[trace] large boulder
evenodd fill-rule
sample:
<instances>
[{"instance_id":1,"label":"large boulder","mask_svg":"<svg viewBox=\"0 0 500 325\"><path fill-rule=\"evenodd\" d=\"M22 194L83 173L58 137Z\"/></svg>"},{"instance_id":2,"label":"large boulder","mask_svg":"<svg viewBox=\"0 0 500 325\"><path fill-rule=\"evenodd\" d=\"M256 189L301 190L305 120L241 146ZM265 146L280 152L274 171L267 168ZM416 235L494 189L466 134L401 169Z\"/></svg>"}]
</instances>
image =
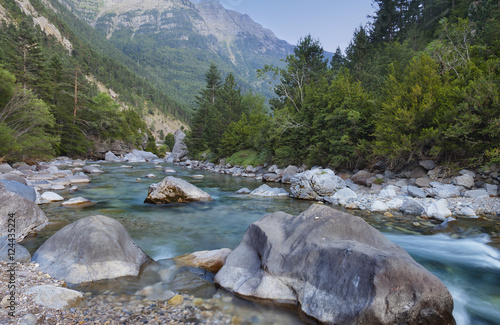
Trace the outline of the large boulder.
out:
<instances>
[{"instance_id":1,"label":"large boulder","mask_svg":"<svg viewBox=\"0 0 500 325\"><path fill-rule=\"evenodd\" d=\"M105 159L106 161L115 162L120 162L121 160L120 158L116 156L113 152L109 151L108 152L107 151L105 155Z\"/></svg>"},{"instance_id":2,"label":"large boulder","mask_svg":"<svg viewBox=\"0 0 500 325\"><path fill-rule=\"evenodd\" d=\"M174 203L180 203L196 201L210 201L211 197L209 194L184 180L170 176L168 176L159 183L149 185L148 195L144 202L147 203L159 204Z\"/></svg>"},{"instance_id":3,"label":"large boulder","mask_svg":"<svg viewBox=\"0 0 500 325\"><path fill-rule=\"evenodd\" d=\"M303 313L323 323L338 324L454 324L452 297L444 285L432 274L413 260L407 252L389 240L359 217L337 211L325 206L314 205L302 214L294 216L281 212L271 214L250 225L239 246L230 254L221 270L216 274L215 283L241 296L275 302L300 308Z\"/></svg>"},{"instance_id":4,"label":"large boulder","mask_svg":"<svg viewBox=\"0 0 500 325\"><path fill-rule=\"evenodd\" d=\"M289 165L282 173L282 175L281 182L287 184L291 184L291 181L294 176L300 171L300 168L296 167L297 166Z\"/></svg>"},{"instance_id":5,"label":"large boulder","mask_svg":"<svg viewBox=\"0 0 500 325\"><path fill-rule=\"evenodd\" d=\"M178 161L188 155L188 152L187 147L184 141L184 140L186 136L184 132L180 129L179 129L174 133L174 137L175 141L174 146L172 150L171 158L169 158L175 160L173 161Z\"/></svg>"},{"instance_id":6,"label":"large boulder","mask_svg":"<svg viewBox=\"0 0 500 325\"><path fill-rule=\"evenodd\" d=\"M7 235L11 224L9 214L15 216L15 229L16 241L21 241L28 235L36 233L48 224L48 219L44 213L36 204L36 203L16 193L9 191L0 181L0 236Z\"/></svg>"},{"instance_id":7,"label":"large boulder","mask_svg":"<svg viewBox=\"0 0 500 325\"><path fill-rule=\"evenodd\" d=\"M318 168L318 169L309 170L295 175L291 181L291 192L293 197L301 199L312 200L318 200L322 199L326 196L331 196L341 189L346 188L346 184L344 180L338 176L331 170Z\"/></svg>"},{"instance_id":8,"label":"large boulder","mask_svg":"<svg viewBox=\"0 0 500 325\"><path fill-rule=\"evenodd\" d=\"M19 195L31 201L35 202L36 200L36 192L34 188L21 183L16 181L5 180L1 179L0 183L2 183L6 189Z\"/></svg>"},{"instance_id":9,"label":"large boulder","mask_svg":"<svg viewBox=\"0 0 500 325\"><path fill-rule=\"evenodd\" d=\"M66 226L50 237L34 254L32 261L40 264L40 270L49 274L53 277L74 284L83 283L126 276L137 276L142 266L153 260L139 248L126 231L125 227L115 220L105 216L99 215L83 218Z\"/></svg>"}]
</instances>

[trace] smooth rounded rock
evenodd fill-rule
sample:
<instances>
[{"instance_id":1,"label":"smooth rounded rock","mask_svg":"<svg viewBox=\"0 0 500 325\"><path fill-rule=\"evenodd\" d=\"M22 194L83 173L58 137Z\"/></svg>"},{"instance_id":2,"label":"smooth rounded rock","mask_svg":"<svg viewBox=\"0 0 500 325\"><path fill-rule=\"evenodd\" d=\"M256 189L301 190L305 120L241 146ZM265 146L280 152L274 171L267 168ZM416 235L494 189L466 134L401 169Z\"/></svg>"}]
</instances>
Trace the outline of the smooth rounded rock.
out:
<instances>
[{"instance_id":1,"label":"smooth rounded rock","mask_svg":"<svg viewBox=\"0 0 500 325\"><path fill-rule=\"evenodd\" d=\"M193 202L194 201L209 201L212 199L210 195L193 185L181 179L170 176L168 176L159 183L150 185L148 191L148 195L144 202L147 203L159 204Z\"/></svg>"}]
</instances>

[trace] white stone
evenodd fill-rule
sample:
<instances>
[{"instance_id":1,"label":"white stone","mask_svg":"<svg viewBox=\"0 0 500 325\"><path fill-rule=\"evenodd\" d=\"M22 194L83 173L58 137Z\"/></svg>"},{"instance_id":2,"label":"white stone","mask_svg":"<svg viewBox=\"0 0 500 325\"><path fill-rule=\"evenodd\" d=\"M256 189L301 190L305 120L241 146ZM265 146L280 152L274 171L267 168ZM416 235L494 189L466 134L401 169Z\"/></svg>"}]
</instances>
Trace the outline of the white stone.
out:
<instances>
[{"instance_id":1,"label":"white stone","mask_svg":"<svg viewBox=\"0 0 500 325\"><path fill-rule=\"evenodd\" d=\"M370 209L373 212L383 212L389 210L389 207L384 202L377 200L373 202Z\"/></svg>"},{"instance_id":2,"label":"white stone","mask_svg":"<svg viewBox=\"0 0 500 325\"><path fill-rule=\"evenodd\" d=\"M402 206L404 202L400 199L399 198L395 198L388 202L387 201L387 206L392 210L399 210Z\"/></svg>"},{"instance_id":3,"label":"white stone","mask_svg":"<svg viewBox=\"0 0 500 325\"><path fill-rule=\"evenodd\" d=\"M64 288L60 287L56 287L51 285L40 285L28 289L27 293L34 295L34 302L38 305L53 309L64 309L76 306L83 297L82 293L77 291Z\"/></svg>"},{"instance_id":4,"label":"white stone","mask_svg":"<svg viewBox=\"0 0 500 325\"><path fill-rule=\"evenodd\" d=\"M49 202L63 201L64 199L64 198L56 193L48 191L49 192L44 192L41 196L42 202Z\"/></svg>"},{"instance_id":5,"label":"white stone","mask_svg":"<svg viewBox=\"0 0 500 325\"><path fill-rule=\"evenodd\" d=\"M62 203L63 206L72 206L82 204L91 203L91 201L82 197L76 197L69 199L69 200Z\"/></svg>"},{"instance_id":6,"label":"white stone","mask_svg":"<svg viewBox=\"0 0 500 325\"><path fill-rule=\"evenodd\" d=\"M430 206L425 209L427 216L435 219L440 221L444 221L447 217L452 215L451 211L449 210L447 206L447 202L445 199L441 199L441 200L433 202Z\"/></svg>"},{"instance_id":7,"label":"white stone","mask_svg":"<svg viewBox=\"0 0 500 325\"><path fill-rule=\"evenodd\" d=\"M354 191L349 188L345 188L336 192L332 197L333 199L337 200L340 205L346 205L349 200L354 199L352 200L357 200L357 195Z\"/></svg>"},{"instance_id":8,"label":"white stone","mask_svg":"<svg viewBox=\"0 0 500 325\"><path fill-rule=\"evenodd\" d=\"M251 192L250 195L264 197L288 197L289 193L285 190L281 188L272 188L265 184L264 184Z\"/></svg>"}]
</instances>

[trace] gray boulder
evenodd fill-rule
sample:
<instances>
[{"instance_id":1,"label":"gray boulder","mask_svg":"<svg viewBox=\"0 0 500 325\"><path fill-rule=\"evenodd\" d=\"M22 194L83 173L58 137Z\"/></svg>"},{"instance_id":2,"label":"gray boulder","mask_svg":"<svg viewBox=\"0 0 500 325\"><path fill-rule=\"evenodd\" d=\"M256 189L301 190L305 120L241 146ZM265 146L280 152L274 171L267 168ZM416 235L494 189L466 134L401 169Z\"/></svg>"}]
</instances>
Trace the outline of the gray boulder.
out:
<instances>
[{"instance_id":1,"label":"gray boulder","mask_svg":"<svg viewBox=\"0 0 500 325\"><path fill-rule=\"evenodd\" d=\"M175 143L172 152L171 156L174 161L178 161L188 155L188 152L187 147L184 141L186 135L185 134L182 130L178 129L174 134Z\"/></svg>"},{"instance_id":2,"label":"gray boulder","mask_svg":"<svg viewBox=\"0 0 500 325\"><path fill-rule=\"evenodd\" d=\"M24 184L22 185L27 185L26 179L20 176L13 173L7 173L1 174L0 172L0 179L3 180L14 181Z\"/></svg>"},{"instance_id":3,"label":"gray boulder","mask_svg":"<svg viewBox=\"0 0 500 325\"><path fill-rule=\"evenodd\" d=\"M427 216L435 219L441 221L443 221L448 217L452 215L451 211L449 210L447 206L447 202L445 199L441 199L441 200L434 202L428 207L426 208L426 212Z\"/></svg>"},{"instance_id":4,"label":"gray boulder","mask_svg":"<svg viewBox=\"0 0 500 325\"><path fill-rule=\"evenodd\" d=\"M301 170L297 167L292 165L289 165L282 173L282 175L281 182L285 184L291 184L291 179Z\"/></svg>"},{"instance_id":5,"label":"gray boulder","mask_svg":"<svg viewBox=\"0 0 500 325\"><path fill-rule=\"evenodd\" d=\"M108 151L105 155L105 160L108 161L113 162L117 162L121 161L121 159L115 155L115 154L110 151Z\"/></svg>"},{"instance_id":6,"label":"gray boulder","mask_svg":"<svg viewBox=\"0 0 500 325\"><path fill-rule=\"evenodd\" d=\"M413 260L407 252L389 240L359 217L337 211L325 206L314 205L302 214L294 216L281 212L271 214L250 225L240 244L228 257L223 267L215 276L215 282L224 288L244 297L272 301L295 308L300 308L301 312L323 323L332 324L455 324L452 314L453 300L445 286L432 274Z\"/></svg>"},{"instance_id":7,"label":"gray boulder","mask_svg":"<svg viewBox=\"0 0 500 325\"><path fill-rule=\"evenodd\" d=\"M159 183L149 185L148 195L144 202L147 203L159 204L191 202L196 201L209 201L212 199L210 195L193 185L181 179L170 176L168 176Z\"/></svg>"},{"instance_id":8,"label":"gray boulder","mask_svg":"<svg viewBox=\"0 0 500 325\"><path fill-rule=\"evenodd\" d=\"M20 241L30 234L34 234L46 226L48 222L48 220L43 211L31 200L29 200L18 194L10 191L0 182L0 236L8 234L9 224L9 214L14 214L15 220L16 240Z\"/></svg>"},{"instance_id":9,"label":"gray boulder","mask_svg":"<svg viewBox=\"0 0 500 325\"><path fill-rule=\"evenodd\" d=\"M335 192L346 187L345 181L334 173L332 170L318 168L313 170L309 170L298 174L292 179L291 190L292 196L299 199L316 200L321 199L326 196L331 196L335 194Z\"/></svg>"},{"instance_id":10,"label":"gray boulder","mask_svg":"<svg viewBox=\"0 0 500 325\"><path fill-rule=\"evenodd\" d=\"M426 177L422 177L415 180L415 184L420 187L429 187L429 186L432 181L430 178Z\"/></svg>"},{"instance_id":11,"label":"gray boulder","mask_svg":"<svg viewBox=\"0 0 500 325\"><path fill-rule=\"evenodd\" d=\"M434 196L440 198L444 198L459 197L460 195L460 189L456 186L449 184L442 185L438 183L431 183L434 187L426 191L432 196Z\"/></svg>"},{"instance_id":12,"label":"gray boulder","mask_svg":"<svg viewBox=\"0 0 500 325\"><path fill-rule=\"evenodd\" d=\"M151 161L159 158L158 157L158 156L150 152L145 151L141 150L134 149L131 153L136 157L140 159L140 160Z\"/></svg>"},{"instance_id":13,"label":"gray boulder","mask_svg":"<svg viewBox=\"0 0 500 325\"><path fill-rule=\"evenodd\" d=\"M487 191L490 196L497 196L498 194L498 187L497 185L489 184L485 184L485 190Z\"/></svg>"},{"instance_id":14,"label":"gray boulder","mask_svg":"<svg viewBox=\"0 0 500 325\"><path fill-rule=\"evenodd\" d=\"M349 188L346 188L339 190L331 197L332 201L336 201L339 204L344 206L345 205L351 200L355 200L357 199L357 195L354 191ZM330 203L330 200L326 200L329 201Z\"/></svg>"},{"instance_id":15,"label":"gray boulder","mask_svg":"<svg viewBox=\"0 0 500 325\"><path fill-rule=\"evenodd\" d=\"M16 181L2 180L0 180L0 181L4 186L6 189L23 197L31 201L35 202L36 200L36 192L34 188L21 183Z\"/></svg>"},{"instance_id":16,"label":"gray boulder","mask_svg":"<svg viewBox=\"0 0 500 325\"><path fill-rule=\"evenodd\" d=\"M361 170L352 176L351 179L354 183L359 184L357 185L369 186L367 181L375 175L365 170Z\"/></svg>"},{"instance_id":17,"label":"gray boulder","mask_svg":"<svg viewBox=\"0 0 500 325\"><path fill-rule=\"evenodd\" d=\"M462 186L468 189L469 189L475 186L474 178L468 174L463 174L465 175L458 176L452 179L452 183L455 185L460 186Z\"/></svg>"},{"instance_id":18,"label":"gray boulder","mask_svg":"<svg viewBox=\"0 0 500 325\"><path fill-rule=\"evenodd\" d=\"M24 263L29 263L31 260L31 256L28 250L24 247L19 244L15 241L10 241L7 234L3 236L0 236L0 262L11 263L15 262Z\"/></svg>"},{"instance_id":19,"label":"gray boulder","mask_svg":"<svg viewBox=\"0 0 500 325\"><path fill-rule=\"evenodd\" d=\"M408 186L407 188L408 192L411 196L421 198L425 198L426 196L425 192L420 188L418 187L412 186Z\"/></svg>"},{"instance_id":20,"label":"gray boulder","mask_svg":"<svg viewBox=\"0 0 500 325\"><path fill-rule=\"evenodd\" d=\"M264 181L269 182L279 182L281 178L281 176L277 174L273 173L267 173L262 176L262 177Z\"/></svg>"},{"instance_id":21,"label":"gray boulder","mask_svg":"<svg viewBox=\"0 0 500 325\"><path fill-rule=\"evenodd\" d=\"M40 285L28 289L26 293L34 296L34 302L38 305L49 308L54 309L67 309L76 306L83 298L83 294L77 291L65 288L48 285Z\"/></svg>"},{"instance_id":22,"label":"gray boulder","mask_svg":"<svg viewBox=\"0 0 500 325\"><path fill-rule=\"evenodd\" d=\"M477 190L469 190L464 193L464 196L470 198L487 198L489 197L489 193L484 189L479 189Z\"/></svg>"},{"instance_id":23,"label":"gray boulder","mask_svg":"<svg viewBox=\"0 0 500 325\"><path fill-rule=\"evenodd\" d=\"M432 160L423 160L419 162L419 165L428 171L435 169L437 166L437 164Z\"/></svg>"},{"instance_id":24,"label":"gray boulder","mask_svg":"<svg viewBox=\"0 0 500 325\"><path fill-rule=\"evenodd\" d=\"M424 209L421 204L412 199L408 199L404 201L402 207L401 205L400 211L405 215L410 215L417 216L421 215L424 211Z\"/></svg>"},{"instance_id":25,"label":"gray boulder","mask_svg":"<svg viewBox=\"0 0 500 325\"><path fill-rule=\"evenodd\" d=\"M284 189L280 188L272 188L265 184L264 184L254 190L250 193L250 195L264 197L288 197L289 193Z\"/></svg>"},{"instance_id":26,"label":"gray boulder","mask_svg":"<svg viewBox=\"0 0 500 325\"><path fill-rule=\"evenodd\" d=\"M69 283L75 284L115 278L126 276L137 276L142 266L153 260L141 250L130 237L123 225L111 218L99 215L83 218L64 227L49 238L35 253L32 261L40 264L40 270L49 274L55 278L64 280Z\"/></svg>"}]
</instances>

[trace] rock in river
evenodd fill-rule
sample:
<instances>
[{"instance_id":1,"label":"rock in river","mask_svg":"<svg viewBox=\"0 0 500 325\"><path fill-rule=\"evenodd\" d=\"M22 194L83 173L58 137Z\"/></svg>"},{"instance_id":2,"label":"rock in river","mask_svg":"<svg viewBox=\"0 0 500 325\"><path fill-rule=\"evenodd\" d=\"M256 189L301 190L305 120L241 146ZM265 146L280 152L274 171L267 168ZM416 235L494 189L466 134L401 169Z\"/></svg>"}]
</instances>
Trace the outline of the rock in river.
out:
<instances>
[{"instance_id":1,"label":"rock in river","mask_svg":"<svg viewBox=\"0 0 500 325\"><path fill-rule=\"evenodd\" d=\"M107 279L111 279L124 276L137 276L142 266L153 260L143 252L131 238L124 226L114 219L105 216L99 215L83 218L64 227L49 238L33 255L32 261L40 264L40 269L55 278L64 280L69 283L75 284Z\"/></svg>"},{"instance_id":2,"label":"rock in river","mask_svg":"<svg viewBox=\"0 0 500 325\"><path fill-rule=\"evenodd\" d=\"M149 186L148 195L144 202L147 203L159 204L174 203L180 203L196 201L209 201L212 199L210 195L193 185L181 179L170 176L168 176L159 183L152 184Z\"/></svg>"},{"instance_id":3,"label":"rock in river","mask_svg":"<svg viewBox=\"0 0 500 325\"><path fill-rule=\"evenodd\" d=\"M319 169L310 170L297 174L292 178L291 182L292 184L290 189L293 197L301 199L314 200L319 200L326 196L330 196L334 195L336 191L345 188L346 184L344 180L338 176L331 170L318 168Z\"/></svg>"},{"instance_id":4,"label":"rock in river","mask_svg":"<svg viewBox=\"0 0 500 325\"><path fill-rule=\"evenodd\" d=\"M323 205L314 205L302 214L294 216L281 212L270 214L250 225L241 243L228 257L222 269L216 274L215 283L239 295L253 299L271 301L300 308L303 313L323 323L340 324L454 324L452 297L444 285L432 274L413 260L407 252L389 240L359 217L337 211Z\"/></svg>"}]
</instances>

